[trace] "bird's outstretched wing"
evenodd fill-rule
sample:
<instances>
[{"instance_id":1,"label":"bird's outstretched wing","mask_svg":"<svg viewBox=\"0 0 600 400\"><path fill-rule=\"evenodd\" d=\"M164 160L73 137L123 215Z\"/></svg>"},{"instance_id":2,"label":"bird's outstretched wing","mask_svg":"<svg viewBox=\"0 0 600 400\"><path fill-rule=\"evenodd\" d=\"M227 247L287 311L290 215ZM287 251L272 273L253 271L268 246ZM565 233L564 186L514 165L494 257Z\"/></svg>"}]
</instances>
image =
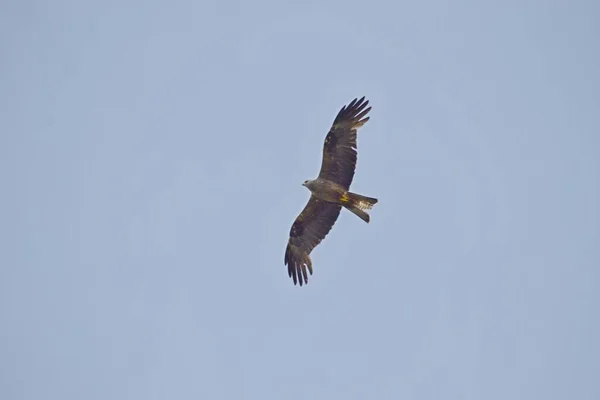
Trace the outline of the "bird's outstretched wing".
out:
<instances>
[{"instance_id":1,"label":"bird's outstretched wing","mask_svg":"<svg viewBox=\"0 0 600 400\"><path fill-rule=\"evenodd\" d=\"M322 201L311 195L308 203L292 225L289 239L285 254L284 264L288 266L288 273L296 285L299 281L301 287L304 283L308 283L308 273L312 274L313 271L310 256L311 251L322 241L332 228L340 213L341 206L333 203Z\"/></svg>"},{"instance_id":2,"label":"bird's outstretched wing","mask_svg":"<svg viewBox=\"0 0 600 400\"><path fill-rule=\"evenodd\" d=\"M357 158L357 130L369 120L369 117L365 117L372 107L365 108L369 102L364 96L360 99L355 99L349 104L341 109L337 115L327 135L324 143L322 163L319 178L329 180L337 183L348 190L352 181L355 170Z\"/></svg>"}]
</instances>

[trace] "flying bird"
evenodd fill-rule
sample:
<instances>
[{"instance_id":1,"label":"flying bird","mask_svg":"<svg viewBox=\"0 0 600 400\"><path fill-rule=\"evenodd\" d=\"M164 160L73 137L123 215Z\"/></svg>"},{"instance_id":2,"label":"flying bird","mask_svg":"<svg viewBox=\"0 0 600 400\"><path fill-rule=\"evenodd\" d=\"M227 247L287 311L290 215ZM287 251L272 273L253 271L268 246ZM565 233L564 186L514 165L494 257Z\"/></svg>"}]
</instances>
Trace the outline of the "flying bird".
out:
<instances>
[{"instance_id":1,"label":"flying bird","mask_svg":"<svg viewBox=\"0 0 600 400\"><path fill-rule=\"evenodd\" d=\"M355 99L339 111L325 139L322 154L322 162L320 171L317 179L304 181L303 185L311 191L310 199L291 227L289 238L285 253L284 264L288 266L288 273L295 285L299 282L300 286L308 283L308 272L312 275L313 270L310 253L327 235L335 223L343 206L369 224L370 216L365 210L369 210L377 203L379 199L364 196L348 191L354 176L357 158L357 130L370 119L366 116L371 109L364 96L360 99Z\"/></svg>"}]
</instances>

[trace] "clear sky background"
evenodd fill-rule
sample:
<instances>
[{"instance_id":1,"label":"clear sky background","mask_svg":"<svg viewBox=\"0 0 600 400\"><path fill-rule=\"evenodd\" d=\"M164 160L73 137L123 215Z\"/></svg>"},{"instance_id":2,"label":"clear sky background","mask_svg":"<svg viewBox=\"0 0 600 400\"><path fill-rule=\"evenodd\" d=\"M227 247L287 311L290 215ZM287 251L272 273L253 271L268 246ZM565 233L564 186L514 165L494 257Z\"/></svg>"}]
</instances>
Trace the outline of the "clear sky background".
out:
<instances>
[{"instance_id":1,"label":"clear sky background","mask_svg":"<svg viewBox=\"0 0 600 400\"><path fill-rule=\"evenodd\" d=\"M600 3L596 1L328 1L294 2L272 1L8 1L2 2L0 82L0 398L4 400L209 399L445 399L599 399L600 275ZM300 183L318 174L324 137L340 106L365 94L372 104L371 119L359 132L358 166L352 190L380 199L369 225L345 211L325 241L313 252L314 274L306 287L294 286L282 261L290 227L310 195Z\"/></svg>"}]
</instances>

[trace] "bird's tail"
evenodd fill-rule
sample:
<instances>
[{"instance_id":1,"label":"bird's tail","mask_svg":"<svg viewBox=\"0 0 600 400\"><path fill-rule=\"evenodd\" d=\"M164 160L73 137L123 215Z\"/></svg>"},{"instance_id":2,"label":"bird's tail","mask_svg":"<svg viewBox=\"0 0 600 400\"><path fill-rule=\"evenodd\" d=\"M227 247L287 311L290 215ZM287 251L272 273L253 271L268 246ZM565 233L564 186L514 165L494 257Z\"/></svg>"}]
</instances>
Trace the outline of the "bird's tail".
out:
<instances>
[{"instance_id":1,"label":"bird's tail","mask_svg":"<svg viewBox=\"0 0 600 400\"><path fill-rule=\"evenodd\" d=\"M364 221L368 223L370 222L370 217L368 213L364 211L372 208L378 201L378 199L365 196L350 192L346 192L342 197L342 202L347 209L352 212L359 217Z\"/></svg>"}]
</instances>

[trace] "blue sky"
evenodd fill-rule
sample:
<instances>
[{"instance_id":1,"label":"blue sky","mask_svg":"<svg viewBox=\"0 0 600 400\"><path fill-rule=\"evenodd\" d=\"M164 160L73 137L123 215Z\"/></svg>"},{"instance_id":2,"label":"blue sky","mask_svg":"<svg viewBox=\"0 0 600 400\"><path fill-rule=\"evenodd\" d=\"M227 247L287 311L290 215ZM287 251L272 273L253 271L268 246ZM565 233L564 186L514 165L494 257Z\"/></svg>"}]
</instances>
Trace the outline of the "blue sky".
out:
<instances>
[{"instance_id":1,"label":"blue sky","mask_svg":"<svg viewBox=\"0 0 600 400\"><path fill-rule=\"evenodd\" d=\"M3 188L0 200L0 398L5 399L503 399L599 399L600 321L597 283L600 278L600 102L599 3L591 1L417 2L372 1L286 2L129 1L3 2L0 18L0 179ZM359 131L357 172L351 190L379 198L369 225L345 211L325 241L313 253L314 274L307 287L294 287L282 260L290 226L310 195L300 183L317 175L324 136L340 107L363 94L372 102L371 120Z\"/></svg>"}]
</instances>

